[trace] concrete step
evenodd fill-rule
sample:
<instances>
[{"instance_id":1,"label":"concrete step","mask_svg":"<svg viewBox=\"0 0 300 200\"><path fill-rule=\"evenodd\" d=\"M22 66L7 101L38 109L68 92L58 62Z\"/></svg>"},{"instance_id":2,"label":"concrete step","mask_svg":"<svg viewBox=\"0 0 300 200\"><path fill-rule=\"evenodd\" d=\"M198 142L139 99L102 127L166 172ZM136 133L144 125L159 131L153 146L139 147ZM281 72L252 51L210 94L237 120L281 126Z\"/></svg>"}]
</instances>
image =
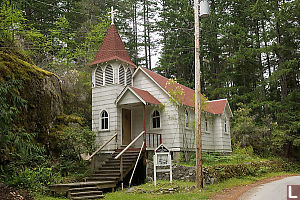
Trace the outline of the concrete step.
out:
<instances>
[{"instance_id":1,"label":"concrete step","mask_svg":"<svg viewBox=\"0 0 300 200\"><path fill-rule=\"evenodd\" d=\"M87 196L75 197L71 197L71 199L75 200L90 199L97 199L104 198L104 195L95 195L91 196Z\"/></svg>"}]
</instances>

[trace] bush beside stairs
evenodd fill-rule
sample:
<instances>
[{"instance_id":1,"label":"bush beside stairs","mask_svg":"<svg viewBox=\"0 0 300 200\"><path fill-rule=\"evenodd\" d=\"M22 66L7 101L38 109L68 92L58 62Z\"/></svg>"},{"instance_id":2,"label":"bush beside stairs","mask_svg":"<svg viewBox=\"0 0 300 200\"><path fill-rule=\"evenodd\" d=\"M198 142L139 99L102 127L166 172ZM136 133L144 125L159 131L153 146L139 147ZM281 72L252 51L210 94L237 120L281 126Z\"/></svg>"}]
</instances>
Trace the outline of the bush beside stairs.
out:
<instances>
[{"instance_id":1,"label":"bush beside stairs","mask_svg":"<svg viewBox=\"0 0 300 200\"><path fill-rule=\"evenodd\" d=\"M103 165L95 170L89 177L85 178L85 182L80 182L64 184L57 184L49 186L51 191L61 193L66 193L68 198L76 200L83 199L98 199L104 197L103 192L100 190L106 189L110 189L114 190L118 184L132 170L136 162L139 152L137 151L129 151L125 152L122 156L123 170L123 175L121 178L120 167L120 159L113 159L118 155L119 151L115 151L111 156L112 157L107 158Z\"/></svg>"}]
</instances>

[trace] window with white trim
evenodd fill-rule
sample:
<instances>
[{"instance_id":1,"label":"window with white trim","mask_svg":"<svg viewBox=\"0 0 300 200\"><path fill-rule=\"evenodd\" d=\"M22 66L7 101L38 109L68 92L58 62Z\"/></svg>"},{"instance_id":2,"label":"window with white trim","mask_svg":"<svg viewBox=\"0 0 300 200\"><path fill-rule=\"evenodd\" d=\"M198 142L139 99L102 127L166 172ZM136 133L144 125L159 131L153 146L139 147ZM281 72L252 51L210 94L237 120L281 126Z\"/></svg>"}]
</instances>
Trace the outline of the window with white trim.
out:
<instances>
[{"instance_id":1,"label":"window with white trim","mask_svg":"<svg viewBox=\"0 0 300 200\"><path fill-rule=\"evenodd\" d=\"M208 120L209 119L205 118L205 130L207 133L208 129Z\"/></svg>"},{"instance_id":2,"label":"window with white trim","mask_svg":"<svg viewBox=\"0 0 300 200\"><path fill-rule=\"evenodd\" d=\"M228 128L227 119L225 116L224 123L224 132L227 133L228 132Z\"/></svg>"},{"instance_id":3,"label":"window with white trim","mask_svg":"<svg viewBox=\"0 0 300 200\"><path fill-rule=\"evenodd\" d=\"M124 68L125 67L121 66L119 68L119 84L125 85L125 73Z\"/></svg>"},{"instance_id":4,"label":"window with white trim","mask_svg":"<svg viewBox=\"0 0 300 200\"><path fill-rule=\"evenodd\" d=\"M105 70L105 84L113 84L113 71L112 66L108 65Z\"/></svg>"},{"instance_id":5,"label":"window with white trim","mask_svg":"<svg viewBox=\"0 0 300 200\"><path fill-rule=\"evenodd\" d=\"M156 110L155 110L152 115L152 118L153 126L151 127L156 128L160 128L161 124L160 126L160 113Z\"/></svg>"},{"instance_id":6,"label":"window with white trim","mask_svg":"<svg viewBox=\"0 0 300 200\"><path fill-rule=\"evenodd\" d=\"M187 110L185 110L185 127L188 128L189 126L189 115Z\"/></svg>"},{"instance_id":7,"label":"window with white trim","mask_svg":"<svg viewBox=\"0 0 300 200\"><path fill-rule=\"evenodd\" d=\"M95 72L95 85L96 87L104 85L103 84L103 71L101 67L98 67Z\"/></svg>"},{"instance_id":8,"label":"window with white trim","mask_svg":"<svg viewBox=\"0 0 300 200\"><path fill-rule=\"evenodd\" d=\"M132 84L132 76L130 68L128 68L126 72L126 84L127 86L131 86Z\"/></svg>"},{"instance_id":9,"label":"window with white trim","mask_svg":"<svg viewBox=\"0 0 300 200\"><path fill-rule=\"evenodd\" d=\"M108 130L109 128L109 117L108 113L104 110L103 110L100 115L100 129L103 130Z\"/></svg>"}]
</instances>

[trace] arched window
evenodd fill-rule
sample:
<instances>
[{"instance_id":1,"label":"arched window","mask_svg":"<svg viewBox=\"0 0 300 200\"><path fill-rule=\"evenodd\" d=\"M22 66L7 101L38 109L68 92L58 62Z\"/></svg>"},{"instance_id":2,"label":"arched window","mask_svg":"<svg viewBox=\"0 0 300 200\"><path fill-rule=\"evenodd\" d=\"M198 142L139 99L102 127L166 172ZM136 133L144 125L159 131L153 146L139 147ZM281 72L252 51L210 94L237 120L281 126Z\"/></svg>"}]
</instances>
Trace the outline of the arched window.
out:
<instances>
[{"instance_id":1,"label":"arched window","mask_svg":"<svg viewBox=\"0 0 300 200\"><path fill-rule=\"evenodd\" d=\"M103 84L103 72L101 67L98 67L95 72L95 85L96 87L104 85Z\"/></svg>"},{"instance_id":2,"label":"arched window","mask_svg":"<svg viewBox=\"0 0 300 200\"><path fill-rule=\"evenodd\" d=\"M160 128L160 113L156 110L155 110L152 115L153 128Z\"/></svg>"},{"instance_id":3,"label":"arched window","mask_svg":"<svg viewBox=\"0 0 300 200\"><path fill-rule=\"evenodd\" d=\"M108 130L109 128L109 117L108 113L104 110L103 110L100 115L100 122L101 122L100 126L101 130Z\"/></svg>"},{"instance_id":4,"label":"arched window","mask_svg":"<svg viewBox=\"0 0 300 200\"><path fill-rule=\"evenodd\" d=\"M126 72L126 85L131 86L132 80L131 81L132 77L131 70L128 68Z\"/></svg>"},{"instance_id":5,"label":"arched window","mask_svg":"<svg viewBox=\"0 0 300 200\"><path fill-rule=\"evenodd\" d=\"M113 71L112 66L108 65L105 70L105 84L113 84Z\"/></svg>"},{"instance_id":6,"label":"arched window","mask_svg":"<svg viewBox=\"0 0 300 200\"><path fill-rule=\"evenodd\" d=\"M119 68L119 84L125 85L125 73L124 68L125 67L121 66Z\"/></svg>"},{"instance_id":7,"label":"arched window","mask_svg":"<svg viewBox=\"0 0 300 200\"><path fill-rule=\"evenodd\" d=\"M189 127L189 115L187 109L185 112L185 127Z\"/></svg>"},{"instance_id":8,"label":"arched window","mask_svg":"<svg viewBox=\"0 0 300 200\"><path fill-rule=\"evenodd\" d=\"M226 134L228 130L227 123L227 118L225 116L224 123L224 131Z\"/></svg>"},{"instance_id":9,"label":"arched window","mask_svg":"<svg viewBox=\"0 0 300 200\"><path fill-rule=\"evenodd\" d=\"M208 120L209 119L205 118L205 131L208 131Z\"/></svg>"}]
</instances>

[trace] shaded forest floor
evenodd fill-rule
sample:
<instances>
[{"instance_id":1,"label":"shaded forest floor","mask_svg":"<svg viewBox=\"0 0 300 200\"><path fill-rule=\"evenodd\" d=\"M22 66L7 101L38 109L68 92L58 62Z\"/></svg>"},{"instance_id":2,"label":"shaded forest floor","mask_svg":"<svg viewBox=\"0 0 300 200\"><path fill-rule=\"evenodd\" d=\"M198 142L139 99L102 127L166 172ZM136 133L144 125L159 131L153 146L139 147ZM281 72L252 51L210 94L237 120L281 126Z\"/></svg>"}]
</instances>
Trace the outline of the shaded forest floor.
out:
<instances>
[{"instance_id":1,"label":"shaded forest floor","mask_svg":"<svg viewBox=\"0 0 300 200\"><path fill-rule=\"evenodd\" d=\"M17 190L2 183L0 183L0 199L3 200L33 200L34 198L26 191Z\"/></svg>"}]
</instances>

